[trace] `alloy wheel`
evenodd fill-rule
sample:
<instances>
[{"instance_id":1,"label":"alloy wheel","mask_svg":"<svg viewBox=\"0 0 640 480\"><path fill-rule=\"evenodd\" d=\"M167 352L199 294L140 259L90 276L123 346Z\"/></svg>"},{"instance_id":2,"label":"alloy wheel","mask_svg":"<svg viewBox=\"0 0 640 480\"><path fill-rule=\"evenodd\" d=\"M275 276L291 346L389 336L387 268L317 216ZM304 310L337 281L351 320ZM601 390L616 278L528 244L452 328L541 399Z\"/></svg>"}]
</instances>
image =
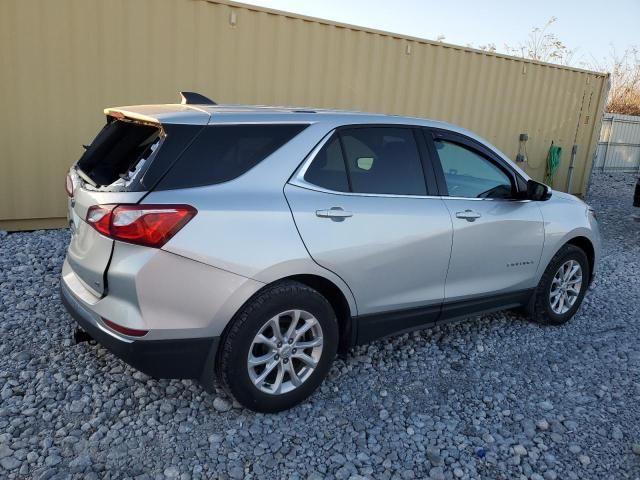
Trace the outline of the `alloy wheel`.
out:
<instances>
[{"instance_id":1,"label":"alloy wheel","mask_svg":"<svg viewBox=\"0 0 640 480\"><path fill-rule=\"evenodd\" d=\"M580 293L582 284L582 268L579 262L575 260L568 260L561 265L554 276L551 285L549 293L550 306L554 313L560 315L564 314L573 307Z\"/></svg>"},{"instance_id":2,"label":"alloy wheel","mask_svg":"<svg viewBox=\"0 0 640 480\"><path fill-rule=\"evenodd\" d=\"M262 392L275 395L287 393L299 387L310 377L317 366L322 354L323 346L323 334L321 326L317 319L311 314L303 310L287 310L272 317L262 326L252 341L247 360L247 365L249 376L253 384Z\"/></svg>"}]
</instances>

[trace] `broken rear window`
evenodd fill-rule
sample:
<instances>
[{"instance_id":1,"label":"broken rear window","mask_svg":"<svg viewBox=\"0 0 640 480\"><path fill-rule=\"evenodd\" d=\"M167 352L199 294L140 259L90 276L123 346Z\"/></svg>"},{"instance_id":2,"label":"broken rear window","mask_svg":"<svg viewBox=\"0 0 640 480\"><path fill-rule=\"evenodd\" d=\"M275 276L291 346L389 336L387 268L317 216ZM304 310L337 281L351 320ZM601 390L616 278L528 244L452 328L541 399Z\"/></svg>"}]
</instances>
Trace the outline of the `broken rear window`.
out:
<instances>
[{"instance_id":1,"label":"broken rear window","mask_svg":"<svg viewBox=\"0 0 640 480\"><path fill-rule=\"evenodd\" d=\"M118 120L108 116L108 122L88 147L78 162L77 167L85 179L97 187L101 187L109 185L120 185L124 186L142 170L146 162L159 146L162 136L162 131L159 126L145 124L129 121Z\"/></svg>"}]
</instances>

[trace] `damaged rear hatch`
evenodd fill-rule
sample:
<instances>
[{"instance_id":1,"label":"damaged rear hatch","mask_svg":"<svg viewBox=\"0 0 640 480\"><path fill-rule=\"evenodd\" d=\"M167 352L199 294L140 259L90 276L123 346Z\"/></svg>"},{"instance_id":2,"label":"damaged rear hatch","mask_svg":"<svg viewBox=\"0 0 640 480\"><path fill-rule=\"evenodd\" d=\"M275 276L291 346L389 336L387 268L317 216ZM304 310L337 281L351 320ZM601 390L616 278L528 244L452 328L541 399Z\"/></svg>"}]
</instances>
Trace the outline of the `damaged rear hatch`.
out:
<instances>
[{"instance_id":1,"label":"damaged rear hatch","mask_svg":"<svg viewBox=\"0 0 640 480\"><path fill-rule=\"evenodd\" d=\"M137 204L153 188L186 148L210 117L206 112L189 109L182 105L131 107L105 110L107 122L79 159L70 169L67 180L68 204L68 215L72 236L67 255L67 261L73 272L67 272L74 277L66 279L71 282L76 279L97 298L106 294L106 275L114 244L113 240L103 235L87 223L88 215L100 215L102 210L90 208L100 205ZM100 219L90 218L94 222ZM167 123L162 122L163 117Z\"/></svg>"}]
</instances>

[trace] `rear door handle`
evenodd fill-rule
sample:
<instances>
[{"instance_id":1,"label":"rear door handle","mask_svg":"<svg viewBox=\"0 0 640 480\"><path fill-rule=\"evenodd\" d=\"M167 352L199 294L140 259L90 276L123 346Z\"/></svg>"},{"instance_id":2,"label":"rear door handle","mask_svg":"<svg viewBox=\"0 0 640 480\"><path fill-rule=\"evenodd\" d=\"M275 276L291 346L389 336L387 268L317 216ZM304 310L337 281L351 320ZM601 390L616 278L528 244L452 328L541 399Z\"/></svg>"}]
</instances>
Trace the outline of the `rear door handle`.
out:
<instances>
[{"instance_id":1,"label":"rear door handle","mask_svg":"<svg viewBox=\"0 0 640 480\"><path fill-rule=\"evenodd\" d=\"M330 218L340 220L353 216L352 212L346 211L340 207L331 207L330 209L320 210L316 210L316 216L323 218Z\"/></svg>"},{"instance_id":2,"label":"rear door handle","mask_svg":"<svg viewBox=\"0 0 640 480\"><path fill-rule=\"evenodd\" d=\"M456 212L456 217L462 219L464 219L470 222L472 222L479 218L481 218L481 214L472 210L467 210L460 212Z\"/></svg>"}]
</instances>

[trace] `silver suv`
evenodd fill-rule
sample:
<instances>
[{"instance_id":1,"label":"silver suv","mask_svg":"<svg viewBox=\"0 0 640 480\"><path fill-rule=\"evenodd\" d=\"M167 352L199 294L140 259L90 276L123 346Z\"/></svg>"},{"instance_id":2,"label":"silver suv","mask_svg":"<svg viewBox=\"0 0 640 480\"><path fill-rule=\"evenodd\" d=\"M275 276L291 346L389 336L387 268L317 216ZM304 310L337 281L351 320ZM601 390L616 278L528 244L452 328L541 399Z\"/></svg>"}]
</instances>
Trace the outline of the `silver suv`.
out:
<instances>
[{"instance_id":1,"label":"silver suv","mask_svg":"<svg viewBox=\"0 0 640 480\"><path fill-rule=\"evenodd\" d=\"M563 324L575 314L594 275L599 249L599 232L593 212L583 201L535 182L494 147L472 133L452 125L424 119L336 111L217 105L200 95L184 93L182 104L106 108L107 123L68 174L69 218L73 234L62 272L62 299L82 330L76 332L79 339L91 338L152 377L196 378L210 389L216 379L246 408L263 412L281 411L303 401L320 385L337 353L388 335L490 311L521 307L538 323Z\"/></svg>"}]
</instances>

